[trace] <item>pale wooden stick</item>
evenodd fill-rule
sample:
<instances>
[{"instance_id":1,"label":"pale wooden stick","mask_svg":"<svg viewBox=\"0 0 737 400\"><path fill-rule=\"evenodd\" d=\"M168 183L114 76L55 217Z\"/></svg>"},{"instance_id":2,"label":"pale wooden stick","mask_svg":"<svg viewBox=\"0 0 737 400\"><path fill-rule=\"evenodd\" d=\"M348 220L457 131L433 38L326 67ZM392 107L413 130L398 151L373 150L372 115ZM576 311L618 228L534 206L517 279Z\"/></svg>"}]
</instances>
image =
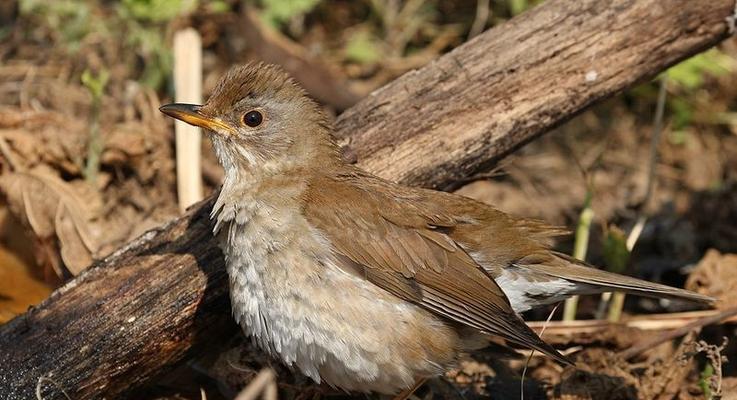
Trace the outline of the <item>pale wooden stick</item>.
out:
<instances>
[{"instance_id":1,"label":"pale wooden stick","mask_svg":"<svg viewBox=\"0 0 737 400\"><path fill-rule=\"evenodd\" d=\"M645 330L667 330L680 328L698 319L712 317L721 313L721 310L704 310L702 311L696 311L676 313L655 314L630 317L622 321L615 323L605 320L585 320L563 321L531 321L526 323L533 329L539 329L544 326L546 327L546 333L552 335L564 335L582 333L590 333L603 330L615 325L618 325ZM722 322L737 323L737 317L726 317Z\"/></svg>"},{"instance_id":2,"label":"pale wooden stick","mask_svg":"<svg viewBox=\"0 0 737 400\"><path fill-rule=\"evenodd\" d=\"M201 170L201 132L199 128L187 124L181 121L175 121L176 141L176 161L178 198L180 210L184 211L189 206L201 200L203 196ZM195 29L187 28L174 33L174 66L175 100L179 103L185 103L202 104L202 60L201 39L199 34Z\"/></svg>"}]
</instances>

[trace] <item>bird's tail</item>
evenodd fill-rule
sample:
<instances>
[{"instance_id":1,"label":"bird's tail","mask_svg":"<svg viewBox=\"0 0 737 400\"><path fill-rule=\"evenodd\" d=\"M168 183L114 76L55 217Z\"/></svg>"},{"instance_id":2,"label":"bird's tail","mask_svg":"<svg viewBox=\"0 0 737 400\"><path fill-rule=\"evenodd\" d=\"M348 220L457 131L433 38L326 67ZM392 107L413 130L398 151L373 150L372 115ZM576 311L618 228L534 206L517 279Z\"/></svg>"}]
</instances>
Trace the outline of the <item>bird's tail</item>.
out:
<instances>
[{"instance_id":1,"label":"bird's tail","mask_svg":"<svg viewBox=\"0 0 737 400\"><path fill-rule=\"evenodd\" d=\"M575 292L568 295L581 294L591 294L612 291L620 291L648 297L680 299L710 305L717 301L711 297L686 290L672 287L606 271L595 268L565 254L555 252L554 255L566 263L565 268L561 268L551 265L536 265L536 271L543 272L548 275L560 278L577 283Z\"/></svg>"}]
</instances>

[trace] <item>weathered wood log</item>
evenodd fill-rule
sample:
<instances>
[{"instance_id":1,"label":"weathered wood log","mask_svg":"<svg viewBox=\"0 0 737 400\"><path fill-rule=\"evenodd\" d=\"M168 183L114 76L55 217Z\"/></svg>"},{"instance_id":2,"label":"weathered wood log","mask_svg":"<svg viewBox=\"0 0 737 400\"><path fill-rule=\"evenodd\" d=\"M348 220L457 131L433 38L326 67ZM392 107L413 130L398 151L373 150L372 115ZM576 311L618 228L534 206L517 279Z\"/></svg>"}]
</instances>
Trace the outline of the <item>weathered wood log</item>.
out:
<instances>
[{"instance_id":1,"label":"weathered wood log","mask_svg":"<svg viewBox=\"0 0 737 400\"><path fill-rule=\"evenodd\" d=\"M342 114L337 121L338 135L354 149L360 166L383 177L409 184L447 189L477 171L494 163L527 142L574 116L589 105L655 75L670 65L713 45L728 34L727 18L734 12L734 1L647 0L580 1L547 1L540 6L480 35L421 69L410 72L375 92Z\"/></svg>"},{"instance_id":2,"label":"weathered wood log","mask_svg":"<svg viewBox=\"0 0 737 400\"><path fill-rule=\"evenodd\" d=\"M670 65L715 44L727 37L735 0L692 1L688 0L548 0L544 4L479 36L422 69L407 74L374 93L340 116L337 122L338 136L350 146L360 166L385 177L410 184L448 188L459 178L478 171L592 104L654 75ZM209 200L196 206L181 218L148 233L93 266L60 289L38 307L0 327L0 399L35 399L37 387L43 399L64 399L66 394L75 399L114 398L162 373L188 357L202 353L205 343L221 341L236 331L229 317L226 279L221 255L210 239Z\"/></svg>"}]
</instances>

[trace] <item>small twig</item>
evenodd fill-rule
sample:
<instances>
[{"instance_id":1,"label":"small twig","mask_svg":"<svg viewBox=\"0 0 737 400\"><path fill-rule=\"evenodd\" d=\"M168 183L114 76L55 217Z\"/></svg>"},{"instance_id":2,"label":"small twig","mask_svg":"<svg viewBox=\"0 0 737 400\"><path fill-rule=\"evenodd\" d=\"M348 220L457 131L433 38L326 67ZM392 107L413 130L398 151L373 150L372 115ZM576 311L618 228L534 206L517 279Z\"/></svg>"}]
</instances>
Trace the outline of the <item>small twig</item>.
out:
<instances>
[{"instance_id":1,"label":"small twig","mask_svg":"<svg viewBox=\"0 0 737 400\"><path fill-rule=\"evenodd\" d=\"M607 316L607 320L611 322L618 322L621 318L622 312L624 305L626 294L623 292L615 292L611 295Z\"/></svg>"},{"instance_id":2,"label":"small twig","mask_svg":"<svg viewBox=\"0 0 737 400\"><path fill-rule=\"evenodd\" d=\"M716 315L722 311L717 310L704 310L700 311L694 311L675 313L653 314L629 317L627 319L617 323L617 325L648 331L661 331L679 328L688 324L695 320ZM609 321L601 319L593 320L559 321L551 321L547 326L546 332L555 335L566 335L589 334L605 330L615 325ZM545 321L530 321L526 323L532 328L537 329L547 324ZM737 323L737 317L730 317L723 320L722 323Z\"/></svg>"},{"instance_id":3,"label":"small twig","mask_svg":"<svg viewBox=\"0 0 737 400\"><path fill-rule=\"evenodd\" d=\"M277 400L277 393L276 376L274 372L271 368L265 368L259 372L253 380L236 396L234 400L255 400L261 393L264 400Z\"/></svg>"},{"instance_id":4,"label":"small twig","mask_svg":"<svg viewBox=\"0 0 737 400\"><path fill-rule=\"evenodd\" d=\"M644 228L647 219L644 215L640 215L637 220L626 240L626 245L627 249L631 252L632 251Z\"/></svg>"},{"instance_id":5,"label":"small twig","mask_svg":"<svg viewBox=\"0 0 737 400\"><path fill-rule=\"evenodd\" d=\"M667 92L667 74L663 74L660 80L660 84L654 120L653 134L652 134L649 158L649 166L646 191L644 198L641 204L641 209L645 208L651 199L654 188L656 167L659 158L658 149L660 140L662 133L663 118Z\"/></svg>"},{"instance_id":6,"label":"small twig","mask_svg":"<svg viewBox=\"0 0 737 400\"><path fill-rule=\"evenodd\" d=\"M532 349L525 364L521 375L520 386L520 400L524 400L524 383L527 370L532 358L535 353L535 349ZM557 303L554 307L549 314L547 319L542 326L539 336L542 336L546 329L548 324L551 322L552 318L558 307L560 303Z\"/></svg>"},{"instance_id":7,"label":"small twig","mask_svg":"<svg viewBox=\"0 0 737 400\"><path fill-rule=\"evenodd\" d=\"M713 373L709 380L709 388L711 391L710 396L706 396L710 399L722 399L723 370L722 372L723 363L728 361L726 356L723 356L722 353L728 345L728 338L724 337L721 345L709 344L702 340L695 343L695 347L696 351L705 353L713 369Z\"/></svg>"},{"instance_id":8,"label":"small twig","mask_svg":"<svg viewBox=\"0 0 737 400\"><path fill-rule=\"evenodd\" d=\"M37 382L36 388L35 392L37 400L43 400L42 392L42 383L46 381L46 382L50 383L55 387L59 389L66 399L71 400L71 398L63 388L55 381L48 377L40 376Z\"/></svg>"},{"instance_id":9,"label":"small twig","mask_svg":"<svg viewBox=\"0 0 737 400\"><path fill-rule=\"evenodd\" d=\"M641 234L644 229L647 219L643 211L651 201L654 190L656 169L659 156L658 151L662 130L667 91L667 73L661 77L653 125L653 130L650 147L648 173L646 187L646 192L638 210L639 215L635 224L629 234L626 241L626 248L631 253ZM601 303L609 301L608 316L608 320L612 322L617 322L621 317L626 295L622 291L614 294L611 298L605 293L602 294Z\"/></svg>"},{"instance_id":10,"label":"small twig","mask_svg":"<svg viewBox=\"0 0 737 400\"><path fill-rule=\"evenodd\" d=\"M19 172L19 164L12 153L8 145L5 137L0 136L0 154L2 154L7 161L11 171L15 172Z\"/></svg>"},{"instance_id":11,"label":"small twig","mask_svg":"<svg viewBox=\"0 0 737 400\"><path fill-rule=\"evenodd\" d=\"M100 156L103 150L103 147L99 124L100 114L100 105L99 100L95 99L92 104L91 118L90 125L87 160L84 170L84 175L88 182L95 184L96 182L100 164Z\"/></svg>"},{"instance_id":12,"label":"small twig","mask_svg":"<svg viewBox=\"0 0 737 400\"><path fill-rule=\"evenodd\" d=\"M627 360L632 358L643 352L667 341L682 336L695 329L708 325L717 323L731 316L737 315L737 308L732 308L711 316L702 318L692 322L682 327L669 331L663 333L651 339L643 341L620 353L621 358Z\"/></svg>"},{"instance_id":13,"label":"small twig","mask_svg":"<svg viewBox=\"0 0 737 400\"><path fill-rule=\"evenodd\" d=\"M102 107L102 102L105 89L110 77L109 73L105 68L95 75L89 70L85 70L81 76L81 82L87 89L91 97L90 125L89 132L89 138L87 146L87 157L83 172L85 179L90 183L94 185L96 182L100 166L100 158L104 148L103 139L100 130L100 119Z\"/></svg>"},{"instance_id":14,"label":"small twig","mask_svg":"<svg viewBox=\"0 0 737 400\"><path fill-rule=\"evenodd\" d=\"M411 387L404 390L397 395L393 397L393 400L406 400L410 399L417 398L414 394L420 387L426 383L427 378L419 378Z\"/></svg>"},{"instance_id":15,"label":"small twig","mask_svg":"<svg viewBox=\"0 0 737 400\"><path fill-rule=\"evenodd\" d=\"M483 31L490 16L490 11L489 0L477 0L477 5L475 18L472 24L468 34L467 41L479 34Z\"/></svg>"}]
</instances>

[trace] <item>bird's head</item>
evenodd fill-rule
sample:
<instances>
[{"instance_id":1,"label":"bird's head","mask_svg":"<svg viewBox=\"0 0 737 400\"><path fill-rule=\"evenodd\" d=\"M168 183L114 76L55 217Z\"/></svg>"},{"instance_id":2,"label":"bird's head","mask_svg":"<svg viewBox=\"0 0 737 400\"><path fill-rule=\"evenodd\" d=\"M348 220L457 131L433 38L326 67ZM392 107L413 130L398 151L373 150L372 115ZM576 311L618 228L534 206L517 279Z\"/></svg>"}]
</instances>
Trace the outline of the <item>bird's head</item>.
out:
<instances>
[{"instance_id":1,"label":"bird's head","mask_svg":"<svg viewBox=\"0 0 737 400\"><path fill-rule=\"evenodd\" d=\"M295 167L302 168L311 163L319 163L326 158L333 158L335 148L330 137L330 124L327 117L319 105L315 103L297 83L277 66L260 63L251 63L234 67L223 76L205 104L201 105L175 103L162 106L159 110L167 115L193 125L204 128L211 138L217 155L226 172L234 168L260 169L262 173L271 170L276 173Z\"/></svg>"}]
</instances>

